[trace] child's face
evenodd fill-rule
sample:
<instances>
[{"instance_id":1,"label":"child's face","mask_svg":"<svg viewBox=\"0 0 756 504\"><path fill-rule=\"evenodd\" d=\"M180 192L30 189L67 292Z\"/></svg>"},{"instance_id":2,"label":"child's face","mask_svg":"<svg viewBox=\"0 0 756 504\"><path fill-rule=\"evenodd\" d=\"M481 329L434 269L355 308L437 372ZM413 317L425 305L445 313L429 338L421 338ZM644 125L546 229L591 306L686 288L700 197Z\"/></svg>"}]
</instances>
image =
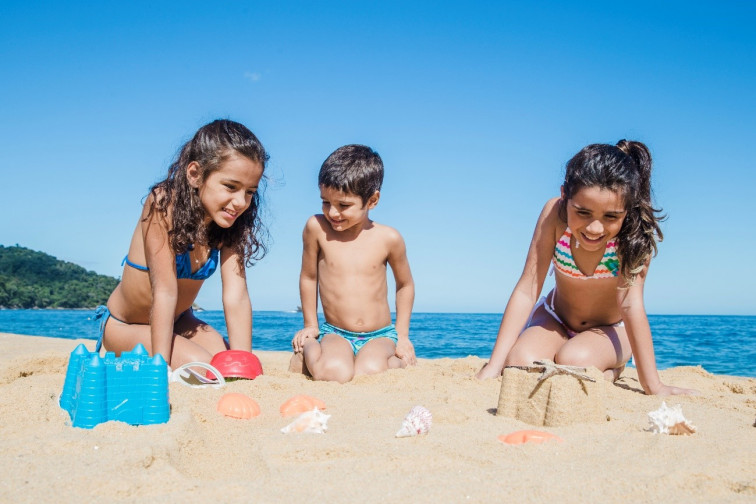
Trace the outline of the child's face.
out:
<instances>
[{"instance_id":1,"label":"child's face","mask_svg":"<svg viewBox=\"0 0 756 504\"><path fill-rule=\"evenodd\" d=\"M320 188L322 203L322 210L324 215L331 226L336 231L345 231L367 221L369 210L375 207L379 198L379 192L374 193L364 205L360 197L352 193L346 193L337 189L321 186Z\"/></svg>"},{"instance_id":2,"label":"child's face","mask_svg":"<svg viewBox=\"0 0 756 504\"><path fill-rule=\"evenodd\" d=\"M567 201L567 223L579 245L587 251L603 250L607 242L618 235L625 217L624 197L615 191L595 187L586 187L581 189Z\"/></svg>"},{"instance_id":3,"label":"child's face","mask_svg":"<svg viewBox=\"0 0 756 504\"><path fill-rule=\"evenodd\" d=\"M187 177L191 186L199 188L199 196L206 213L206 224L212 221L222 228L230 228L241 214L250 206L252 198L256 191L263 173L262 164L233 152L221 165L219 169L211 173L202 184L200 180L199 164L192 162L187 169Z\"/></svg>"}]
</instances>

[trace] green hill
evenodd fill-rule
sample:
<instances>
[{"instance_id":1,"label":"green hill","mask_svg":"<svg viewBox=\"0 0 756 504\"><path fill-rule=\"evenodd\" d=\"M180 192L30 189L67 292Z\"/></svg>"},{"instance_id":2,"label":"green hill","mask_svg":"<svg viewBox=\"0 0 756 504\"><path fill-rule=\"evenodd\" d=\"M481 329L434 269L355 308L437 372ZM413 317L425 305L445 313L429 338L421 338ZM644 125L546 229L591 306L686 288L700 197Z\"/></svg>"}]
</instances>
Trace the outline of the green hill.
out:
<instances>
[{"instance_id":1,"label":"green hill","mask_svg":"<svg viewBox=\"0 0 756 504\"><path fill-rule=\"evenodd\" d=\"M0 244L0 308L92 308L100 304L104 304L118 283L118 279L88 271L73 263L61 261L50 255L18 246L5 247Z\"/></svg>"}]
</instances>

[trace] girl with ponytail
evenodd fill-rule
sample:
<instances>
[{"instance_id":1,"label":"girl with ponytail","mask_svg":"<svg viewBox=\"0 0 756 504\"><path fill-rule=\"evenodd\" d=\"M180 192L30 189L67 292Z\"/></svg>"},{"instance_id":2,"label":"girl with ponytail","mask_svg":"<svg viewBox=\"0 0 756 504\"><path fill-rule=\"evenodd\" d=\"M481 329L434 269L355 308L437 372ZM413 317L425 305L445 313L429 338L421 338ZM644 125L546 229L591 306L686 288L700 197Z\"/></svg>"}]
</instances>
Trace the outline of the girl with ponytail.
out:
<instances>
[{"instance_id":1,"label":"girl with ponytail","mask_svg":"<svg viewBox=\"0 0 756 504\"><path fill-rule=\"evenodd\" d=\"M659 223L663 218L651 202L651 156L647 147L641 142L622 140L615 145L595 144L586 146L568 162L560 196L546 203L537 222L523 272L507 304L490 360L478 373L479 379L499 376L505 366L526 366L537 360L551 360L559 364L599 368L610 381L619 377L630 357L634 355L640 383L646 393L662 395L695 393L695 391L666 385L661 382L656 365L652 338L643 300L643 288L651 258L657 251L657 242L663 238ZM556 273L555 288L545 296L538 299L550 266Z\"/></svg>"}]
</instances>

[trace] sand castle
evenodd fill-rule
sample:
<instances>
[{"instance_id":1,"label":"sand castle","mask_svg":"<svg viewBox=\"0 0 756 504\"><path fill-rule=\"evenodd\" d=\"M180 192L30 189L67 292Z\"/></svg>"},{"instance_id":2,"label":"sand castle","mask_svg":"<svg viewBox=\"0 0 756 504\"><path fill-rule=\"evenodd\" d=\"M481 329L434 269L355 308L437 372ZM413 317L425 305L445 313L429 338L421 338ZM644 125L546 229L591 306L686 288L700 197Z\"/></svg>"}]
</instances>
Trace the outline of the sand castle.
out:
<instances>
[{"instance_id":1,"label":"sand castle","mask_svg":"<svg viewBox=\"0 0 756 504\"><path fill-rule=\"evenodd\" d=\"M604 389L603 374L594 368L588 369L554 364L550 361L536 361L530 366L512 366L504 369L497 411L497 415L511 417L535 426L562 426L577 423L593 423L606 421L606 412L603 401Z\"/></svg>"}]
</instances>

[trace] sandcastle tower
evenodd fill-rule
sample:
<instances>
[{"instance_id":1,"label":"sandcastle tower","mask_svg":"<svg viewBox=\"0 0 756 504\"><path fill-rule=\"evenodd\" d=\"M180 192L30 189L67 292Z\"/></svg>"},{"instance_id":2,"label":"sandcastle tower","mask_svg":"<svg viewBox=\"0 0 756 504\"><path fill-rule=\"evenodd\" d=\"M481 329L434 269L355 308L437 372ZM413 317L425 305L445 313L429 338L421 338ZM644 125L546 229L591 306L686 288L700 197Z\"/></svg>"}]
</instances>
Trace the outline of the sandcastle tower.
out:
<instances>
[{"instance_id":1,"label":"sandcastle tower","mask_svg":"<svg viewBox=\"0 0 756 504\"><path fill-rule=\"evenodd\" d=\"M504 369L497 411L496 415L511 417L535 426L561 426L579 423L593 423L606 421L606 412L603 400L605 385L602 372L595 368L584 369L556 365L549 361L537 361L533 366L521 367L508 367Z\"/></svg>"}]
</instances>

